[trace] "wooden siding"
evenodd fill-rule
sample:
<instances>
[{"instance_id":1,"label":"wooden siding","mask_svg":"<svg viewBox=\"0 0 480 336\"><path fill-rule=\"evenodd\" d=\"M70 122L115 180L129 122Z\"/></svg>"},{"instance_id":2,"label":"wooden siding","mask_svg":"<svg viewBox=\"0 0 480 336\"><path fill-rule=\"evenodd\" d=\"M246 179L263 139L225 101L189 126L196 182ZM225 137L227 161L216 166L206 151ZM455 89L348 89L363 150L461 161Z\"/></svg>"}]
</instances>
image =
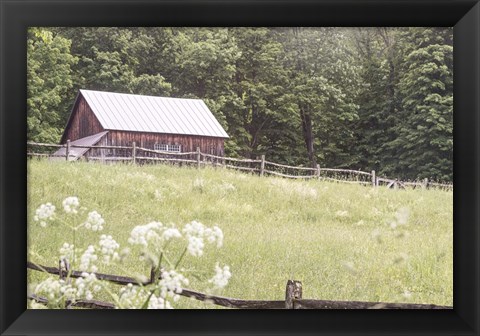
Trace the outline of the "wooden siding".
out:
<instances>
[{"instance_id":1,"label":"wooden siding","mask_svg":"<svg viewBox=\"0 0 480 336\"><path fill-rule=\"evenodd\" d=\"M106 137L107 139L107 144L113 146L131 146L132 142L136 142L137 147L140 147L153 150L155 143L174 145L181 145L181 152L194 152L198 146L201 152L220 156L224 156L224 139L222 138L186 135L136 132L110 130Z\"/></svg>"},{"instance_id":2,"label":"wooden siding","mask_svg":"<svg viewBox=\"0 0 480 336\"><path fill-rule=\"evenodd\" d=\"M71 118L68 123L64 133L61 140L62 144L69 140L73 141L78 139L92 135L100 132L104 130L102 126L97 118L82 95L80 94L78 98L72 111Z\"/></svg>"},{"instance_id":3,"label":"wooden siding","mask_svg":"<svg viewBox=\"0 0 480 336\"><path fill-rule=\"evenodd\" d=\"M100 149L96 148L94 149L89 149L83 156L88 159L90 157L102 158L102 159L108 156L109 149ZM103 136L99 142L94 145L96 146L107 146L108 144L107 137L108 133L107 135ZM122 156L131 156L131 151L128 151L128 153L122 153Z\"/></svg>"}]
</instances>

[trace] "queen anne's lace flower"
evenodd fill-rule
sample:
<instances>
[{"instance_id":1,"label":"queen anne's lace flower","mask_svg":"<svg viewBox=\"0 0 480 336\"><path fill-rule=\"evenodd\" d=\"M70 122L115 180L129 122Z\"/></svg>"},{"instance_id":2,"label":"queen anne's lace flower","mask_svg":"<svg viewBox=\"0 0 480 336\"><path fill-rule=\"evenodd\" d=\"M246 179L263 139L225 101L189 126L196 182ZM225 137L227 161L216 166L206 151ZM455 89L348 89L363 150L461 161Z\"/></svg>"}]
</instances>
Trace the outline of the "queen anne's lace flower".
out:
<instances>
[{"instance_id":1,"label":"queen anne's lace flower","mask_svg":"<svg viewBox=\"0 0 480 336\"><path fill-rule=\"evenodd\" d=\"M222 230L219 227L215 226L212 228L206 228L204 232L206 238L208 242L212 244L216 242L218 248L222 247L223 243L223 234Z\"/></svg>"},{"instance_id":2,"label":"queen anne's lace flower","mask_svg":"<svg viewBox=\"0 0 480 336\"><path fill-rule=\"evenodd\" d=\"M182 236L179 230L173 226L165 226L159 222L152 222L145 225L137 226L132 230L128 242L133 245L140 245L143 247L143 251L155 264L157 261L159 253L162 249L167 241L177 238L181 238Z\"/></svg>"},{"instance_id":3,"label":"queen anne's lace flower","mask_svg":"<svg viewBox=\"0 0 480 336\"><path fill-rule=\"evenodd\" d=\"M147 247L149 243L155 244L161 242L161 237L163 226L163 224L159 222L152 222L145 225L136 226L131 232L128 242L133 245L141 245Z\"/></svg>"},{"instance_id":4,"label":"queen anne's lace flower","mask_svg":"<svg viewBox=\"0 0 480 336\"><path fill-rule=\"evenodd\" d=\"M87 271L96 272L97 268L93 263L98 260L98 256L95 253L95 249L93 245L89 245L88 247L82 255L80 259L80 264L79 269L83 271Z\"/></svg>"},{"instance_id":5,"label":"queen anne's lace flower","mask_svg":"<svg viewBox=\"0 0 480 336\"><path fill-rule=\"evenodd\" d=\"M45 203L47 204L43 204L38 208L36 210L34 218L33 217L34 221L40 222L40 226L45 227L47 226L47 221L53 219L55 214L55 206L50 203Z\"/></svg>"},{"instance_id":6,"label":"queen anne's lace flower","mask_svg":"<svg viewBox=\"0 0 480 336\"><path fill-rule=\"evenodd\" d=\"M148 309L173 309L169 302L161 297L158 297L154 295L152 295L149 301L148 305Z\"/></svg>"},{"instance_id":7,"label":"queen anne's lace flower","mask_svg":"<svg viewBox=\"0 0 480 336\"><path fill-rule=\"evenodd\" d=\"M52 305L57 301L63 298L66 300L75 300L77 292L77 289L62 279L55 279L50 277L38 284L35 289L35 293L38 295L45 296L49 300L49 304Z\"/></svg>"},{"instance_id":8,"label":"queen anne's lace flower","mask_svg":"<svg viewBox=\"0 0 480 336\"><path fill-rule=\"evenodd\" d=\"M88 300L93 300L93 292L97 292L102 288L96 283L99 283L94 273L82 272L82 277L75 280L75 285L77 289L77 298L84 298Z\"/></svg>"},{"instance_id":9,"label":"queen anne's lace flower","mask_svg":"<svg viewBox=\"0 0 480 336\"><path fill-rule=\"evenodd\" d=\"M227 285L230 278L232 274L231 274L229 266L220 267L218 263L215 266L215 274L209 281L209 283L212 283L214 287L218 289L223 288Z\"/></svg>"},{"instance_id":10,"label":"queen anne's lace flower","mask_svg":"<svg viewBox=\"0 0 480 336\"><path fill-rule=\"evenodd\" d=\"M104 262L108 264L111 260L115 261L120 259L119 255L117 251L119 249L120 245L113 239L111 235L101 235L99 243Z\"/></svg>"},{"instance_id":11,"label":"queen anne's lace flower","mask_svg":"<svg viewBox=\"0 0 480 336\"><path fill-rule=\"evenodd\" d=\"M62 204L65 212L71 214L69 213L74 214L78 213L79 201L77 197L74 196L68 197L67 198L63 200Z\"/></svg>"},{"instance_id":12,"label":"queen anne's lace flower","mask_svg":"<svg viewBox=\"0 0 480 336\"><path fill-rule=\"evenodd\" d=\"M61 267L64 268L65 268L65 264L64 260L71 261L73 261L74 253L74 248L75 248L73 244L65 243L64 243L62 247L59 249L61 262Z\"/></svg>"},{"instance_id":13,"label":"queen anne's lace flower","mask_svg":"<svg viewBox=\"0 0 480 336\"><path fill-rule=\"evenodd\" d=\"M181 273L176 272L174 269L170 271L164 271L161 275L161 279L158 283L160 287L160 297L165 299L168 296L172 297L175 301L179 299L179 295L182 291L183 285L188 285L189 283L188 279L184 277Z\"/></svg>"},{"instance_id":14,"label":"queen anne's lace flower","mask_svg":"<svg viewBox=\"0 0 480 336\"><path fill-rule=\"evenodd\" d=\"M103 225L105 222L101 215L96 211L88 212L88 216L86 221L84 225L87 229L91 229L93 231L99 231L103 230Z\"/></svg>"},{"instance_id":15,"label":"queen anne's lace flower","mask_svg":"<svg viewBox=\"0 0 480 336\"><path fill-rule=\"evenodd\" d=\"M137 309L142 308L149 296L149 292L143 288L134 286L131 283L126 286L121 288L119 295L118 302L116 308L129 309Z\"/></svg>"},{"instance_id":16,"label":"queen anne's lace flower","mask_svg":"<svg viewBox=\"0 0 480 336\"><path fill-rule=\"evenodd\" d=\"M202 237L204 233L205 227L202 223L196 221L192 221L191 223L186 224L184 229L183 230L183 231L187 236L195 236Z\"/></svg>"},{"instance_id":17,"label":"queen anne's lace flower","mask_svg":"<svg viewBox=\"0 0 480 336\"><path fill-rule=\"evenodd\" d=\"M212 228L205 227L201 222L193 221L185 225L183 231L188 240L188 244L187 249L189 253L193 256L199 256L203 255L204 240L205 238L207 242L212 244L216 242L218 248L223 245L223 233L219 227L215 226Z\"/></svg>"},{"instance_id":18,"label":"queen anne's lace flower","mask_svg":"<svg viewBox=\"0 0 480 336\"><path fill-rule=\"evenodd\" d=\"M164 231L162 236L165 241L167 241L174 238L181 238L181 234L179 230L176 228L172 227L170 228L166 228Z\"/></svg>"},{"instance_id":19,"label":"queen anne's lace flower","mask_svg":"<svg viewBox=\"0 0 480 336\"><path fill-rule=\"evenodd\" d=\"M191 237L188 237L188 242L187 251L193 256L198 257L203 255L203 251L204 245L203 238L193 236L189 236Z\"/></svg>"}]
</instances>

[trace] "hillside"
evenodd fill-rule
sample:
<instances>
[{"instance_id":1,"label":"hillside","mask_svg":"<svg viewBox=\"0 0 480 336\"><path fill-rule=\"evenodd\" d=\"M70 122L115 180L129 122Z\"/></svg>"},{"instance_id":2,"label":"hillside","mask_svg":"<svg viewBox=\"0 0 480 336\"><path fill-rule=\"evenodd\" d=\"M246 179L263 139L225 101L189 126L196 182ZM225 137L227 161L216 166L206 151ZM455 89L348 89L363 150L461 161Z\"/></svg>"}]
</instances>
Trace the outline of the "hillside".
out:
<instances>
[{"instance_id":1,"label":"hillside","mask_svg":"<svg viewBox=\"0 0 480 336\"><path fill-rule=\"evenodd\" d=\"M53 225L43 228L31 220L36 209L41 203L51 202L60 209L62 200L69 196L78 196L81 205L99 212L105 220L104 233L111 234L124 248L129 245L127 240L133 227L155 221L174 223L181 227L195 219L208 226L217 225L225 232L224 246L220 249L208 251L202 259L187 257L183 266L209 272L216 261L230 265L233 275L229 284L220 295L248 299L283 299L287 279L301 280L303 284L303 298L428 303L452 306L453 299L453 193L439 190L394 190L312 180L300 181L269 177L260 177L223 169L200 169L159 165L152 166L106 165L76 162L72 163L30 160L28 166L29 260L52 266L57 265L60 245L72 239L61 225ZM124 264L122 269L102 268L100 272L122 274L148 274L148 269L133 258ZM78 245L86 246L98 239L98 233L87 232L77 237ZM190 289L205 290L207 286L204 282L191 277ZM178 307L213 307L208 305L181 300ZM40 279L39 273L30 273L29 282L34 283Z\"/></svg>"}]
</instances>

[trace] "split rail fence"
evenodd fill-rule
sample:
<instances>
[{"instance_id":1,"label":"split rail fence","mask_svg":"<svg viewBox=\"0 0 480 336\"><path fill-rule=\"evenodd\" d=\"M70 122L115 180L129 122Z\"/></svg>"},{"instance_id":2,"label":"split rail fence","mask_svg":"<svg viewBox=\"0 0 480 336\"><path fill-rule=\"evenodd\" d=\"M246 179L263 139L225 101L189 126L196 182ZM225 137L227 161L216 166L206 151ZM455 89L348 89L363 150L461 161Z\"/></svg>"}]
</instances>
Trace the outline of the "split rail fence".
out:
<instances>
[{"instance_id":1,"label":"split rail fence","mask_svg":"<svg viewBox=\"0 0 480 336\"><path fill-rule=\"evenodd\" d=\"M301 281L288 280L286 285L285 296L285 300L247 300L210 295L192 290L183 288L180 294L182 296L228 308L247 309L452 309L452 306L444 306L429 304L397 303L350 301L341 301L306 299L301 298L303 290ZM82 271L70 270L68 262L64 262L65 268L61 267L62 259L59 263L59 268L40 265L31 262L27 262L27 269L57 275L62 279L66 278L68 273L72 279L82 277ZM124 276L99 273L95 273L98 280L105 281L120 285L126 285L131 284L137 286L151 284L158 280L153 277L154 272L151 272L150 280L144 282L140 282L135 278ZM69 300L66 305L69 308L74 307L96 309L116 309L113 303L95 300L77 300L73 302ZM32 294L27 294L27 299L46 305L49 299Z\"/></svg>"},{"instance_id":2,"label":"split rail fence","mask_svg":"<svg viewBox=\"0 0 480 336\"><path fill-rule=\"evenodd\" d=\"M81 158L90 161L99 161L104 163L115 162L131 162L135 164L142 164L156 162L163 162L182 165L192 165L198 168L208 165L238 170L260 175L261 176L268 175L294 179L317 179L335 182L375 186L385 186L393 189L420 188L424 189L433 188L453 190L453 184L437 183L425 179L421 181L405 181L377 176L375 170L368 172L358 170L346 169L323 168L318 165L314 168L308 167L291 166L267 161L264 154L260 159L244 159L218 156L211 154L202 153L199 148L194 152L168 152L148 149L136 146L134 141L131 146L95 146L73 145L68 141L63 145L31 142L27 142L28 148L27 157L42 157L62 159L69 161L77 159L76 155L72 154L72 149L79 148L92 150L92 155ZM56 157L47 152L49 148L65 148L65 154ZM39 148L43 149L42 153L33 151Z\"/></svg>"}]
</instances>

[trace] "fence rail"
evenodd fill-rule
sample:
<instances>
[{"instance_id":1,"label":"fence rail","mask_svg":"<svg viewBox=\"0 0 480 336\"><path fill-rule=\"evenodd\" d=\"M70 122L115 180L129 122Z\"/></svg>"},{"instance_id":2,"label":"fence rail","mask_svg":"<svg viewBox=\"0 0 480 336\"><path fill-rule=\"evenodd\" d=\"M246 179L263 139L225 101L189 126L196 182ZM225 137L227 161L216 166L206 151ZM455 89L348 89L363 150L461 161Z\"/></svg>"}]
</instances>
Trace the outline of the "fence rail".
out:
<instances>
[{"instance_id":1,"label":"fence rail","mask_svg":"<svg viewBox=\"0 0 480 336\"><path fill-rule=\"evenodd\" d=\"M376 302L346 301L319 300L307 299L302 299L302 282L288 279L285 292L285 300L247 300L211 295L189 289L183 289L179 295L201 301L211 303L228 308L247 309L452 309L452 306L442 306L431 304L396 303ZM99 280L111 282L115 284L124 285L132 284L137 286L151 284L158 279L153 278L154 272L151 272L149 281L140 281L132 277L99 273L94 273ZM65 278L68 271L72 278L79 278L83 272L74 270L69 270L68 262L64 261L67 269L46 266L27 261L27 269L57 275L61 278ZM73 306L85 308L100 309L114 309L115 305L109 302L93 300L78 300L76 301L67 301L66 306L68 307ZM48 299L43 297L32 294L28 294L27 299L46 305L48 304ZM63 264L60 259L59 265Z\"/></svg>"},{"instance_id":2,"label":"fence rail","mask_svg":"<svg viewBox=\"0 0 480 336\"><path fill-rule=\"evenodd\" d=\"M299 179L309 179L316 178L322 180L334 182L378 186L384 186L393 189L420 188L424 189L433 188L453 190L453 184L432 182L427 179L420 181L405 181L377 176L375 171L367 172L350 169L322 168L318 164L316 168L287 165L266 161L263 154L260 159L244 159L219 156L200 152L199 148L194 152L167 152L138 147L133 142L131 147L127 146L91 146L70 144L70 141L63 145L33 142L29 141L27 145L34 147L49 148L65 148L65 154L56 157L63 157L68 161L77 156L71 154L71 148L125 150L124 155L116 156L89 156L87 160L104 162L129 161L134 163L155 162L167 162L183 164L196 164L198 168L207 165L257 173L262 176L267 174L286 178ZM51 157L54 155L47 153L37 153L30 150L26 155L32 157ZM145 155L137 155L142 152Z\"/></svg>"}]
</instances>

